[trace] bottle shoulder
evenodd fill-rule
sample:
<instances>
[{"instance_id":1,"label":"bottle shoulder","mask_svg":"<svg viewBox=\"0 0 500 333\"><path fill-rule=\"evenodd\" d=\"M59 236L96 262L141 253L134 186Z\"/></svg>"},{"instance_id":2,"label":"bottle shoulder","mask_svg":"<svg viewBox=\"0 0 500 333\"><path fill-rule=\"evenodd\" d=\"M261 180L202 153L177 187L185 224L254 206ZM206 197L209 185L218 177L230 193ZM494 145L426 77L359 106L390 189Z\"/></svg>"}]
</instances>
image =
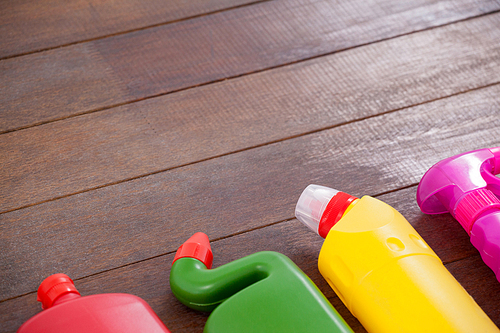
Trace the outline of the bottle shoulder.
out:
<instances>
[{"instance_id":1,"label":"bottle shoulder","mask_svg":"<svg viewBox=\"0 0 500 333\"><path fill-rule=\"evenodd\" d=\"M86 296L63 303L41 312L26 322L18 331L18 333L38 332L43 333L51 333L67 331L70 332L104 332L108 333L115 332L169 332L147 303L139 297L130 294L114 293L112 294L102 294Z\"/></svg>"},{"instance_id":2,"label":"bottle shoulder","mask_svg":"<svg viewBox=\"0 0 500 333\"><path fill-rule=\"evenodd\" d=\"M399 219L404 219L404 217L389 205L375 198L368 196L363 196L332 228L332 230L343 232L359 232L375 230L393 222Z\"/></svg>"}]
</instances>

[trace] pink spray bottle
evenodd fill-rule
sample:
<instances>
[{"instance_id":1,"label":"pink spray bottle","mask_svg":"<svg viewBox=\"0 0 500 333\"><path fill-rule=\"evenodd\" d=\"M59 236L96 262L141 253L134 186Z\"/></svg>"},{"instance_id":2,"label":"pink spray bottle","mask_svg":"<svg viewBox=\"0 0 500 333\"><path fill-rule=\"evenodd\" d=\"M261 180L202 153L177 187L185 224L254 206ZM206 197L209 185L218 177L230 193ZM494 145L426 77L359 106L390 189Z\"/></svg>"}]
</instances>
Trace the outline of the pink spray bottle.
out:
<instances>
[{"instance_id":1,"label":"pink spray bottle","mask_svg":"<svg viewBox=\"0 0 500 333\"><path fill-rule=\"evenodd\" d=\"M421 180L417 190L417 202L422 212L429 214L438 214L448 212L459 222L470 236L471 242L479 251L483 260L494 272L500 282L500 199L496 196L500 194L500 180L495 175L500 173L500 147L476 150L451 157L437 163L428 170Z\"/></svg>"}]
</instances>

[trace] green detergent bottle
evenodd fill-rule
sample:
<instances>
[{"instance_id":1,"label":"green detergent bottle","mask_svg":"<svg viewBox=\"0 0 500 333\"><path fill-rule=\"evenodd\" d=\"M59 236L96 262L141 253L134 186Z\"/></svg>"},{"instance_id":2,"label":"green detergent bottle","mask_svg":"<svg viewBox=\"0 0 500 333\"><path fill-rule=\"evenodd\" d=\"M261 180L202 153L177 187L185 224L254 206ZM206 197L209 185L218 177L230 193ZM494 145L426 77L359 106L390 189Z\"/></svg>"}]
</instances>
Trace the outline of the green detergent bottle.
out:
<instances>
[{"instance_id":1,"label":"green detergent bottle","mask_svg":"<svg viewBox=\"0 0 500 333\"><path fill-rule=\"evenodd\" d=\"M313 332L317 333L324 332L353 332L312 281L286 256L276 252L258 252L211 270L213 256L208 238L204 233L196 233L179 248L175 256L170 276L170 286L177 299L190 308L202 311L213 311L207 321L204 329L204 333L229 332Z\"/></svg>"}]
</instances>

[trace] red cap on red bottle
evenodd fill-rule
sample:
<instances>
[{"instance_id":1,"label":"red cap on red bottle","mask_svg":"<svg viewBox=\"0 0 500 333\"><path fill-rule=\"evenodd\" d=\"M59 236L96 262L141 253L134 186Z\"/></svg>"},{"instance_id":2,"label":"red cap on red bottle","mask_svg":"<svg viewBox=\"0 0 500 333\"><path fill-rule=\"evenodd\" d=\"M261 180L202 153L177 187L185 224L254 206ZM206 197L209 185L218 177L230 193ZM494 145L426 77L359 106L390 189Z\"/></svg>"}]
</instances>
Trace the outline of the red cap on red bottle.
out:
<instances>
[{"instance_id":1,"label":"red cap on red bottle","mask_svg":"<svg viewBox=\"0 0 500 333\"><path fill-rule=\"evenodd\" d=\"M37 300L42 303L42 308L47 309L51 307L56 299L65 294L72 293L80 294L76 288L72 279L67 276L67 275L59 273L60 274L54 274L46 278L40 285L37 292Z\"/></svg>"},{"instance_id":2,"label":"red cap on red bottle","mask_svg":"<svg viewBox=\"0 0 500 333\"><path fill-rule=\"evenodd\" d=\"M188 257L192 258L197 259L204 263L207 268L210 269L212 265L213 260L213 256L209 240L207 235L201 232L197 232L192 236L185 242L181 245L177 251L172 264L177 260L184 257Z\"/></svg>"}]
</instances>

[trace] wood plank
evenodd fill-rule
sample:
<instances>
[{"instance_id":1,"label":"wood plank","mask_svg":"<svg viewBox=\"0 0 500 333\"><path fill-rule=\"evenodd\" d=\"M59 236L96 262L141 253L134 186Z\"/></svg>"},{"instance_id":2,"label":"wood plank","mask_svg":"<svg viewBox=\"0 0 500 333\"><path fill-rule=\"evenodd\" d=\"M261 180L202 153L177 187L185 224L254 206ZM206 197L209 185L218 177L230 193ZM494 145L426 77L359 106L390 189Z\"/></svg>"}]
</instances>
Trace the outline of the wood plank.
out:
<instances>
[{"instance_id":1,"label":"wood plank","mask_svg":"<svg viewBox=\"0 0 500 333\"><path fill-rule=\"evenodd\" d=\"M4 1L0 3L0 59L56 47L63 45L101 37L165 23L203 14L256 2L256 0L225 0L207 1L197 0L188 2L176 0L172 1L158 0L148 1L128 0L103 2L94 0L87 1L81 0L66 1L54 0L35 1L30 0Z\"/></svg>"},{"instance_id":2,"label":"wood plank","mask_svg":"<svg viewBox=\"0 0 500 333\"><path fill-rule=\"evenodd\" d=\"M496 28L500 13L355 49L293 65L180 92L58 122L0 135L0 187L9 189L0 193L0 211L7 211L195 162L370 116L444 97L500 81L500 31Z\"/></svg>"},{"instance_id":3,"label":"wood plank","mask_svg":"<svg viewBox=\"0 0 500 333\"><path fill-rule=\"evenodd\" d=\"M170 290L168 278L174 254L170 254L75 281L77 287L83 295L123 292L137 295L148 302L172 332L201 332L205 323L207 315L187 308L177 301ZM317 257L323 240L295 219L211 243L214 254L214 268L255 252L269 250L281 252L291 258L317 285L352 328L356 332L366 332L356 319L352 316L339 299L329 287L317 270ZM500 312L491 300L491 295L500 293L500 286L491 270L484 264L477 255L446 265L450 271L496 324L500 325ZM14 331L23 322L40 311L35 292L0 304L0 314L4 327L0 328L0 332ZM405 206L409 195L415 195L416 187L382 196L379 198L389 203L399 202ZM423 235L434 237L421 228L424 224L416 223L415 228ZM441 222L455 224L449 216L448 221ZM461 241L456 241L456 245L461 246ZM183 242L182 238L176 241ZM482 281L478 286L477 281Z\"/></svg>"},{"instance_id":4,"label":"wood plank","mask_svg":"<svg viewBox=\"0 0 500 333\"><path fill-rule=\"evenodd\" d=\"M458 153L484 147L500 146L500 104L498 100L500 85L487 88L348 124L320 132L272 144L123 183L68 197L0 215L0 238L4 251L1 261L4 268L0 272L0 280L10 282L0 285L0 300L36 290L39 277L61 271L78 278L174 251L181 241L200 229L214 239L224 237L292 218L296 199L308 183L317 183L341 189L354 195L382 193L418 183L419 179L431 165L444 158ZM462 258L465 253L457 253L455 248L449 244L441 244L442 260L450 261Z\"/></svg>"},{"instance_id":5,"label":"wood plank","mask_svg":"<svg viewBox=\"0 0 500 333\"><path fill-rule=\"evenodd\" d=\"M395 0L381 0L367 7L363 0L335 2L324 0L293 0L266 2L189 20L38 53L0 61L0 131L8 131L105 108L202 84L261 70L419 30L500 9L500 3L491 0L478 7L475 0L464 0L459 4L450 0L439 1L423 0L402 3ZM488 20L499 20L496 15Z\"/></svg>"}]
</instances>

